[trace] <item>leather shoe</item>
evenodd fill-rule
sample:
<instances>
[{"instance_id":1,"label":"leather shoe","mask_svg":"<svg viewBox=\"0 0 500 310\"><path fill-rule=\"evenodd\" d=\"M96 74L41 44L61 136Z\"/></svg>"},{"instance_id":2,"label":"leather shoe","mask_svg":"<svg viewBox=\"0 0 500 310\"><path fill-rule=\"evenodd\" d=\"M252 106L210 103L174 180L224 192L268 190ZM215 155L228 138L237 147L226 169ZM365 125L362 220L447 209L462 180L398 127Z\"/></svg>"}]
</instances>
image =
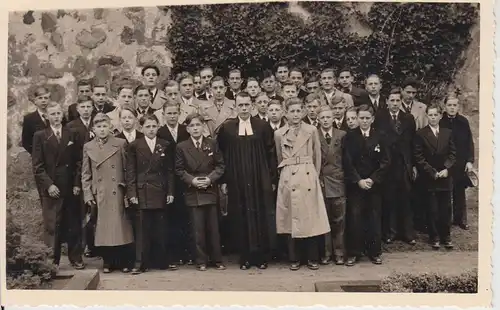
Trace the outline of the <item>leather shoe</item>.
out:
<instances>
[{"instance_id":1,"label":"leather shoe","mask_svg":"<svg viewBox=\"0 0 500 310\"><path fill-rule=\"evenodd\" d=\"M416 240L414 239L407 241L408 244L413 246L416 245Z\"/></svg>"},{"instance_id":2,"label":"leather shoe","mask_svg":"<svg viewBox=\"0 0 500 310\"><path fill-rule=\"evenodd\" d=\"M319 268L319 267L317 263L312 261L308 261L307 266L310 270L318 270Z\"/></svg>"},{"instance_id":3,"label":"leather shoe","mask_svg":"<svg viewBox=\"0 0 500 310\"><path fill-rule=\"evenodd\" d=\"M356 257L349 257L346 262L345 265L350 267L355 265L357 260Z\"/></svg>"},{"instance_id":4,"label":"leather shoe","mask_svg":"<svg viewBox=\"0 0 500 310\"><path fill-rule=\"evenodd\" d=\"M325 257L321 259L320 264L323 265L329 265L331 261L330 258L326 257Z\"/></svg>"},{"instance_id":5,"label":"leather shoe","mask_svg":"<svg viewBox=\"0 0 500 310\"><path fill-rule=\"evenodd\" d=\"M444 247L447 249L453 249L454 246L451 241L448 241L444 243Z\"/></svg>"},{"instance_id":6,"label":"leather shoe","mask_svg":"<svg viewBox=\"0 0 500 310\"><path fill-rule=\"evenodd\" d=\"M394 241L393 240L392 238L388 238L384 240L384 243L389 244L390 244Z\"/></svg>"},{"instance_id":7,"label":"leather shoe","mask_svg":"<svg viewBox=\"0 0 500 310\"><path fill-rule=\"evenodd\" d=\"M339 256L335 258L335 265L344 265L344 259L341 257Z\"/></svg>"},{"instance_id":8,"label":"leather shoe","mask_svg":"<svg viewBox=\"0 0 500 310\"><path fill-rule=\"evenodd\" d=\"M379 265L382 264L382 260L380 256L375 256L377 257L373 257L369 259L371 260L373 264Z\"/></svg>"},{"instance_id":9,"label":"leather shoe","mask_svg":"<svg viewBox=\"0 0 500 310\"><path fill-rule=\"evenodd\" d=\"M103 273L111 273L111 270L108 268L103 268Z\"/></svg>"},{"instance_id":10,"label":"leather shoe","mask_svg":"<svg viewBox=\"0 0 500 310\"><path fill-rule=\"evenodd\" d=\"M440 247L440 243L437 241L433 242L432 243L432 248L438 250Z\"/></svg>"},{"instance_id":11,"label":"leather shoe","mask_svg":"<svg viewBox=\"0 0 500 310\"><path fill-rule=\"evenodd\" d=\"M293 262L292 264L291 262L289 269L293 271L296 271L300 269L300 263L298 262Z\"/></svg>"},{"instance_id":12,"label":"leather shoe","mask_svg":"<svg viewBox=\"0 0 500 310\"><path fill-rule=\"evenodd\" d=\"M207 269L206 265L205 264L201 264L197 266L197 269L200 271L206 271Z\"/></svg>"},{"instance_id":13,"label":"leather shoe","mask_svg":"<svg viewBox=\"0 0 500 310\"><path fill-rule=\"evenodd\" d=\"M250 263L248 262L246 262L242 264L241 263L240 268L242 270L246 270L250 269Z\"/></svg>"},{"instance_id":14,"label":"leather shoe","mask_svg":"<svg viewBox=\"0 0 500 310\"><path fill-rule=\"evenodd\" d=\"M129 273L130 271L130 269L126 267L122 269L122 272L125 273Z\"/></svg>"},{"instance_id":15,"label":"leather shoe","mask_svg":"<svg viewBox=\"0 0 500 310\"><path fill-rule=\"evenodd\" d=\"M464 230L469 230L469 225L465 224L459 224L459 227Z\"/></svg>"},{"instance_id":16,"label":"leather shoe","mask_svg":"<svg viewBox=\"0 0 500 310\"><path fill-rule=\"evenodd\" d=\"M168 266L168 270L173 271L177 270L179 269L177 265L173 264L171 264Z\"/></svg>"},{"instance_id":17,"label":"leather shoe","mask_svg":"<svg viewBox=\"0 0 500 310\"><path fill-rule=\"evenodd\" d=\"M71 263L72 267L77 270L81 270L85 269L85 264L83 262L80 262L76 263Z\"/></svg>"},{"instance_id":18,"label":"leather shoe","mask_svg":"<svg viewBox=\"0 0 500 310\"><path fill-rule=\"evenodd\" d=\"M215 266L216 270L225 270L226 268L226 266L224 264L220 263L216 263Z\"/></svg>"},{"instance_id":19,"label":"leather shoe","mask_svg":"<svg viewBox=\"0 0 500 310\"><path fill-rule=\"evenodd\" d=\"M139 268L133 268L131 272L132 275L137 275L142 273L142 270Z\"/></svg>"},{"instance_id":20,"label":"leather shoe","mask_svg":"<svg viewBox=\"0 0 500 310\"><path fill-rule=\"evenodd\" d=\"M268 264L267 263L263 263L257 266L259 269L263 270L268 268Z\"/></svg>"}]
</instances>

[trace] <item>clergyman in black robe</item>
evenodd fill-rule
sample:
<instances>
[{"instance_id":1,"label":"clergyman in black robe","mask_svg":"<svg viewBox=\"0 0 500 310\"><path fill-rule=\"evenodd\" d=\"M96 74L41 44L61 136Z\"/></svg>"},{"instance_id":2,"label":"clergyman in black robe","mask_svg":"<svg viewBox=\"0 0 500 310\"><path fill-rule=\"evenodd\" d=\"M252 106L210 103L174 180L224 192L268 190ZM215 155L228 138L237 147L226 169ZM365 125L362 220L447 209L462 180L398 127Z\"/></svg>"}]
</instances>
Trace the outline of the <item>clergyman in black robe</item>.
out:
<instances>
[{"instance_id":1,"label":"clergyman in black robe","mask_svg":"<svg viewBox=\"0 0 500 310\"><path fill-rule=\"evenodd\" d=\"M219 127L217 138L226 165L225 173L223 179L222 192L227 191L228 199L228 214L231 225L231 232L237 245L240 258L240 268L246 271L252 264L262 269L267 268L267 262L269 258L269 243L270 233L269 213L271 209L276 207L273 198L273 187L275 187L276 171L276 158L275 147L272 129L268 123L262 120L251 117L251 97L245 92L240 92L236 98L236 108L238 112L238 117L229 119Z\"/></svg>"}]
</instances>

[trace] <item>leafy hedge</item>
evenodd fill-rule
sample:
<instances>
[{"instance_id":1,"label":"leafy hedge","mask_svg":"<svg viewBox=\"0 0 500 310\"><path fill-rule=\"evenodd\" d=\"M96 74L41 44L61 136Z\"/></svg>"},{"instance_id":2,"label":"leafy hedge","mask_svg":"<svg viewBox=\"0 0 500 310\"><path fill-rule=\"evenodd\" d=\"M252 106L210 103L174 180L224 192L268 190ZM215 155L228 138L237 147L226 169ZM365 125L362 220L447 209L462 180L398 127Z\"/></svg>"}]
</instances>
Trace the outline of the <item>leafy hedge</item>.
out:
<instances>
[{"instance_id":1,"label":"leafy hedge","mask_svg":"<svg viewBox=\"0 0 500 310\"><path fill-rule=\"evenodd\" d=\"M167 47L174 53L174 74L184 70L194 71L205 65L213 66L218 74L226 75L230 69L240 67L246 76L254 76L264 68L273 68L278 61L283 60L307 70L317 70L328 66L337 69L347 66L351 67L359 82L370 73L377 73L383 78L385 89L400 82L409 75L417 77L423 81L421 96L431 99L439 95L452 80L455 71L463 61L463 53L471 40L469 29L477 21L478 8L471 4L431 3L374 3L366 16L357 9L357 4L345 4L337 2L300 2L301 6L311 14L307 21L288 12L288 4L283 2L272 3L232 4L163 7L172 12L173 24L169 32ZM351 16L374 31L371 35L364 37L346 31Z\"/></svg>"},{"instance_id":2,"label":"leafy hedge","mask_svg":"<svg viewBox=\"0 0 500 310\"><path fill-rule=\"evenodd\" d=\"M417 275L408 273L392 275L386 278L382 281L381 288L381 292L409 292L416 293L420 292L431 293L477 293L478 279L477 269L473 269L456 276L447 276L434 273L428 274L421 274Z\"/></svg>"}]
</instances>

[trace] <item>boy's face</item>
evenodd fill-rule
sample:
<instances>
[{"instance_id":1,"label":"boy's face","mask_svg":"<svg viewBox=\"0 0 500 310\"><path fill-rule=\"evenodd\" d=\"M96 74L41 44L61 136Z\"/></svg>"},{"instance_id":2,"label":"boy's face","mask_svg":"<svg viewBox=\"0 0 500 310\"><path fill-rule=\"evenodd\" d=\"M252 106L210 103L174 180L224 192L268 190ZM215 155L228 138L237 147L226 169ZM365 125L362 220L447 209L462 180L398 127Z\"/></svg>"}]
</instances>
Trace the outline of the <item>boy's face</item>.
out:
<instances>
[{"instance_id":1,"label":"boy's face","mask_svg":"<svg viewBox=\"0 0 500 310\"><path fill-rule=\"evenodd\" d=\"M375 97L380 93L381 87L380 79L377 77L369 77L366 81L366 89L370 95L374 96Z\"/></svg>"},{"instance_id":2,"label":"boy's face","mask_svg":"<svg viewBox=\"0 0 500 310\"><path fill-rule=\"evenodd\" d=\"M393 113L396 113L400 110L402 102L401 99L401 95L399 94L392 94L388 96L387 102L389 110Z\"/></svg>"},{"instance_id":3,"label":"boy's face","mask_svg":"<svg viewBox=\"0 0 500 310\"><path fill-rule=\"evenodd\" d=\"M177 124L179 116L179 108L176 106L166 106L164 110L164 119L167 124L172 127L173 127Z\"/></svg>"},{"instance_id":4,"label":"boy's face","mask_svg":"<svg viewBox=\"0 0 500 310\"><path fill-rule=\"evenodd\" d=\"M111 122L105 121L101 122L100 122L93 126L93 131L98 138L103 139L107 138L110 134L111 133L110 128L111 128L110 123Z\"/></svg>"},{"instance_id":5,"label":"boy's face","mask_svg":"<svg viewBox=\"0 0 500 310\"><path fill-rule=\"evenodd\" d=\"M445 110L448 115L453 116L457 115L457 114L459 110L459 104L458 99L452 98L454 99L448 99L445 105Z\"/></svg>"},{"instance_id":6,"label":"boy's face","mask_svg":"<svg viewBox=\"0 0 500 310\"><path fill-rule=\"evenodd\" d=\"M150 139L152 139L157 136L156 135L158 130L158 124L156 121L148 119L148 120L145 121L142 127L142 130L144 134L145 135Z\"/></svg>"},{"instance_id":7,"label":"boy's face","mask_svg":"<svg viewBox=\"0 0 500 310\"><path fill-rule=\"evenodd\" d=\"M318 109L320 105L318 101L317 100L313 100L313 101L306 104L306 108L308 117L313 120L315 120L317 117L317 109Z\"/></svg>"},{"instance_id":8,"label":"boy's face","mask_svg":"<svg viewBox=\"0 0 500 310\"><path fill-rule=\"evenodd\" d=\"M334 118L339 120L343 118L346 110L346 106L345 102L342 102L337 104L332 107L332 113Z\"/></svg>"},{"instance_id":9,"label":"boy's face","mask_svg":"<svg viewBox=\"0 0 500 310\"><path fill-rule=\"evenodd\" d=\"M303 109L301 104L293 104L289 106L288 105L287 114L287 118L290 123L295 125L300 123L302 121L303 113Z\"/></svg>"},{"instance_id":10,"label":"boy's face","mask_svg":"<svg viewBox=\"0 0 500 310\"><path fill-rule=\"evenodd\" d=\"M168 105L169 104L178 104L179 102L179 90L178 86L167 86L169 87L165 87L165 93Z\"/></svg>"},{"instance_id":11,"label":"boy's face","mask_svg":"<svg viewBox=\"0 0 500 310\"><path fill-rule=\"evenodd\" d=\"M288 69L289 68L285 66L281 66L277 68L276 74L276 78L281 82L285 82L288 78L288 73L289 75Z\"/></svg>"},{"instance_id":12,"label":"boy's face","mask_svg":"<svg viewBox=\"0 0 500 310\"><path fill-rule=\"evenodd\" d=\"M58 105L54 105L56 106L48 107L46 111L46 116L51 126L55 127L59 127L62 123L63 115L62 108Z\"/></svg>"},{"instance_id":13,"label":"boy's face","mask_svg":"<svg viewBox=\"0 0 500 310\"><path fill-rule=\"evenodd\" d=\"M350 129L354 129L358 127L359 126L357 117L357 113L354 111L349 111L347 112L346 113L346 122L347 124Z\"/></svg>"},{"instance_id":14,"label":"boy's face","mask_svg":"<svg viewBox=\"0 0 500 310\"><path fill-rule=\"evenodd\" d=\"M155 69L150 68L150 69L145 70L144 75L144 84L149 87L155 87L157 83L158 79L158 75Z\"/></svg>"},{"instance_id":15,"label":"boy's face","mask_svg":"<svg viewBox=\"0 0 500 310\"><path fill-rule=\"evenodd\" d=\"M413 101L416 95L417 91L418 90L414 87L410 85L409 85L402 89L402 100L409 103Z\"/></svg>"},{"instance_id":16,"label":"boy's face","mask_svg":"<svg viewBox=\"0 0 500 310\"><path fill-rule=\"evenodd\" d=\"M283 95L284 99L287 99L297 97L297 89L295 85L285 85L283 88Z\"/></svg>"},{"instance_id":17,"label":"boy's face","mask_svg":"<svg viewBox=\"0 0 500 310\"><path fill-rule=\"evenodd\" d=\"M328 92L332 90L334 86L335 82L335 80L333 72L322 72L320 78L322 89Z\"/></svg>"},{"instance_id":18,"label":"boy's face","mask_svg":"<svg viewBox=\"0 0 500 310\"><path fill-rule=\"evenodd\" d=\"M269 93L273 93L275 91L276 87L276 81L274 76L272 76L264 79L261 83L261 85L265 92Z\"/></svg>"},{"instance_id":19,"label":"boy's face","mask_svg":"<svg viewBox=\"0 0 500 310\"><path fill-rule=\"evenodd\" d=\"M241 73L239 72L233 72L231 73L230 73L228 81L229 85L230 86L232 90L236 91L240 90L242 82Z\"/></svg>"},{"instance_id":20,"label":"boy's face","mask_svg":"<svg viewBox=\"0 0 500 310\"><path fill-rule=\"evenodd\" d=\"M203 88L207 88L210 86L210 82L213 77L213 71L210 69L205 69L200 72L201 82L202 80L202 86Z\"/></svg>"},{"instance_id":21,"label":"boy's face","mask_svg":"<svg viewBox=\"0 0 500 310\"><path fill-rule=\"evenodd\" d=\"M188 132L193 138L198 139L201 137L203 130L203 124L200 119L196 118L193 118L186 128Z\"/></svg>"},{"instance_id":22,"label":"boy's face","mask_svg":"<svg viewBox=\"0 0 500 310\"><path fill-rule=\"evenodd\" d=\"M117 97L117 100L120 106L124 104L129 104L133 99L133 90L131 89L125 88L121 90Z\"/></svg>"},{"instance_id":23,"label":"boy's face","mask_svg":"<svg viewBox=\"0 0 500 310\"><path fill-rule=\"evenodd\" d=\"M190 78L186 78L180 81L180 83L179 88L181 96L188 99L192 97L194 88L193 87L193 80Z\"/></svg>"},{"instance_id":24,"label":"boy's face","mask_svg":"<svg viewBox=\"0 0 500 310\"><path fill-rule=\"evenodd\" d=\"M374 118L372 114L368 111L359 111L358 114L358 119L359 125L362 130L368 130L373 122Z\"/></svg>"},{"instance_id":25,"label":"boy's face","mask_svg":"<svg viewBox=\"0 0 500 310\"><path fill-rule=\"evenodd\" d=\"M86 120L90 119L94 107L93 106L92 102L89 100L90 101L81 102L77 104L77 110L79 114L81 117L82 118Z\"/></svg>"},{"instance_id":26,"label":"boy's face","mask_svg":"<svg viewBox=\"0 0 500 310\"><path fill-rule=\"evenodd\" d=\"M434 108L430 108L432 109L428 109L427 114L428 120L430 125L433 126L438 126L441 119L441 113L439 113L438 109Z\"/></svg>"},{"instance_id":27,"label":"boy's face","mask_svg":"<svg viewBox=\"0 0 500 310\"><path fill-rule=\"evenodd\" d=\"M322 111L318 116L318 118L321 128L325 130L326 131L331 129L333 124L333 112L331 111Z\"/></svg>"},{"instance_id":28,"label":"boy's face","mask_svg":"<svg viewBox=\"0 0 500 310\"><path fill-rule=\"evenodd\" d=\"M214 81L211 86L211 90L212 94L216 100L220 101L224 100L225 94L227 89L223 81Z\"/></svg>"},{"instance_id":29,"label":"boy's face","mask_svg":"<svg viewBox=\"0 0 500 310\"><path fill-rule=\"evenodd\" d=\"M97 106L101 106L105 104L107 100L107 93L106 88L102 87L96 87L93 89L92 98L94 102Z\"/></svg>"},{"instance_id":30,"label":"boy's face","mask_svg":"<svg viewBox=\"0 0 500 310\"><path fill-rule=\"evenodd\" d=\"M120 116L120 122L123 128L130 131L131 130L135 127L136 119L134 115L129 111L127 110L122 110Z\"/></svg>"},{"instance_id":31,"label":"boy's face","mask_svg":"<svg viewBox=\"0 0 500 310\"><path fill-rule=\"evenodd\" d=\"M339 83L342 87L347 88L351 87L353 80L353 78L350 72L348 71L344 71L339 74Z\"/></svg>"},{"instance_id":32,"label":"boy's face","mask_svg":"<svg viewBox=\"0 0 500 310\"><path fill-rule=\"evenodd\" d=\"M144 89L140 89L136 94L136 103L141 109L145 109L150 106L151 100L151 99L149 91Z\"/></svg>"},{"instance_id":33,"label":"boy's face","mask_svg":"<svg viewBox=\"0 0 500 310\"><path fill-rule=\"evenodd\" d=\"M203 88L203 83L202 85L201 77L199 76L195 76L193 82L195 91L199 93L202 92Z\"/></svg>"},{"instance_id":34,"label":"boy's face","mask_svg":"<svg viewBox=\"0 0 500 310\"><path fill-rule=\"evenodd\" d=\"M303 76L301 72L297 71L293 71L291 72L290 73L290 78L293 83L298 87L296 88L300 88L304 82Z\"/></svg>"},{"instance_id":35,"label":"boy's face","mask_svg":"<svg viewBox=\"0 0 500 310\"><path fill-rule=\"evenodd\" d=\"M247 83L246 91L250 94L251 97L256 97L259 93L261 91L259 85L257 81L252 80Z\"/></svg>"},{"instance_id":36,"label":"boy's face","mask_svg":"<svg viewBox=\"0 0 500 310\"><path fill-rule=\"evenodd\" d=\"M255 101L255 104L260 115L266 115L268 110L269 101L270 101L267 95L260 95L262 96L258 96Z\"/></svg>"},{"instance_id":37,"label":"boy's face","mask_svg":"<svg viewBox=\"0 0 500 310\"><path fill-rule=\"evenodd\" d=\"M306 84L307 91L310 93L316 93L314 92L318 91L319 87L319 81L313 81L315 82L310 82Z\"/></svg>"},{"instance_id":38,"label":"boy's face","mask_svg":"<svg viewBox=\"0 0 500 310\"><path fill-rule=\"evenodd\" d=\"M274 123L276 123L280 122L283 116L283 109L281 105L277 104L270 104L268 107L268 116L270 120Z\"/></svg>"},{"instance_id":39,"label":"boy's face","mask_svg":"<svg viewBox=\"0 0 500 310\"><path fill-rule=\"evenodd\" d=\"M87 96L91 96L92 90L90 85L81 85L83 86L78 86L77 92L78 90L78 95L81 96L85 95Z\"/></svg>"},{"instance_id":40,"label":"boy's face","mask_svg":"<svg viewBox=\"0 0 500 310\"><path fill-rule=\"evenodd\" d=\"M37 107L39 110L43 111L46 109L49 102L50 96L50 94L46 92L47 93L42 93L35 97L34 99L34 103Z\"/></svg>"}]
</instances>

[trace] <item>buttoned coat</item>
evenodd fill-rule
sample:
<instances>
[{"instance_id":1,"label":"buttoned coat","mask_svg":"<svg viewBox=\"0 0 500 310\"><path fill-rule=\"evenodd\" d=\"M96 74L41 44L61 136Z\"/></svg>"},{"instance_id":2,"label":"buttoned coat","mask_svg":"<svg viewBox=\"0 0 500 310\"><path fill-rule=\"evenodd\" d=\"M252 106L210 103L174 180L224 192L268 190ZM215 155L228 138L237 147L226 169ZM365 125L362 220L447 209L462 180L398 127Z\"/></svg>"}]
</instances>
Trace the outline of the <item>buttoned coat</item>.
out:
<instances>
[{"instance_id":1,"label":"buttoned coat","mask_svg":"<svg viewBox=\"0 0 500 310\"><path fill-rule=\"evenodd\" d=\"M322 130L318 130L321 144L321 164L320 179L322 182L324 195L328 198L339 197L345 196L344 168L343 153L343 145L346 132L332 127L332 136L329 144L327 141Z\"/></svg>"},{"instance_id":2,"label":"buttoned coat","mask_svg":"<svg viewBox=\"0 0 500 310\"><path fill-rule=\"evenodd\" d=\"M98 211L95 233L95 246L115 246L127 244L133 242L132 228L125 212L125 194L126 190L125 181L125 163L126 157L125 150L126 140L110 136L105 144L101 144L95 139L86 143L83 148L82 177L82 184L84 200L87 203L92 200L96 202Z\"/></svg>"},{"instance_id":3,"label":"buttoned coat","mask_svg":"<svg viewBox=\"0 0 500 310\"><path fill-rule=\"evenodd\" d=\"M321 145L317 128L302 121L295 141L288 141L288 131L292 129L287 125L275 131L275 140L278 162L278 168L281 169L277 192L276 218L277 234L291 234L292 238L305 238L329 233L330 229L319 178L321 167Z\"/></svg>"},{"instance_id":4,"label":"buttoned coat","mask_svg":"<svg viewBox=\"0 0 500 310\"><path fill-rule=\"evenodd\" d=\"M224 173L224 163L222 155L215 141L209 138L203 138L200 149L196 148L192 139L181 142L177 145L176 154L176 161L175 166L176 174L185 184L184 198L187 206L192 207L207 205L216 205L218 196L217 182ZM208 177L211 181L211 185L206 189L198 189L192 186L192 182L195 177Z\"/></svg>"}]
</instances>

